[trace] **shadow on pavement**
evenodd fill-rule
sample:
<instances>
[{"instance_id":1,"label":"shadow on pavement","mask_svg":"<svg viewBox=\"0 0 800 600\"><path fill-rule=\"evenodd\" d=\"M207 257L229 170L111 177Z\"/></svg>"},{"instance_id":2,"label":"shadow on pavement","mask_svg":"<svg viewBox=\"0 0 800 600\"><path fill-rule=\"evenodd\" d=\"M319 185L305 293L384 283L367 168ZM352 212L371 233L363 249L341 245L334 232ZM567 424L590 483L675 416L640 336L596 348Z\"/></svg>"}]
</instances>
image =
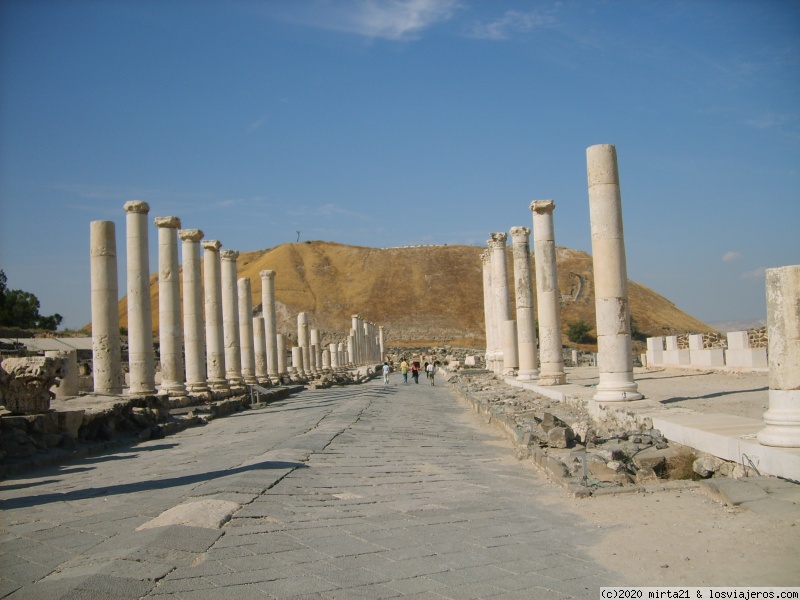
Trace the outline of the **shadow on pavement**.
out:
<instances>
[{"instance_id":1,"label":"shadow on pavement","mask_svg":"<svg viewBox=\"0 0 800 600\"><path fill-rule=\"evenodd\" d=\"M735 395L744 393L765 392L770 388L766 387L755 388L750 390L737 390L721 392L716 392L704 395L697 396L677 397L658 401L661 404L668 404L681 402L690 400L707 399L716 398L731 395Z\"/></svg>"}]
</instances>

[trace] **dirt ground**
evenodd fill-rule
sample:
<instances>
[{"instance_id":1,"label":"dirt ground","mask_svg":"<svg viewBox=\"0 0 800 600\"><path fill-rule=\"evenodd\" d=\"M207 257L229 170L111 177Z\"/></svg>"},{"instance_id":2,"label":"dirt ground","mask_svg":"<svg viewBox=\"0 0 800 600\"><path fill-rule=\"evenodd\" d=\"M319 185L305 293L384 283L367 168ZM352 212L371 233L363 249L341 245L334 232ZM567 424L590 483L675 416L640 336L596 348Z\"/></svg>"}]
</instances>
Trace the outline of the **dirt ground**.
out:
<instances>
[{"instance_id":1,"label":"dirt ground","mask_svg":"<svg viewBox=\"0 0 800 600\"><path fill-rule=\"evenodd\" d=\"M601 542L586 547L586 552L608 568L623 574L621 585L644 586L800 586L800 505L794 514L769 515L757 514L743 508L726 506L712 497L697 483L687 482L682 488L641 493L625 493L577 499L539 473L545 491L543 502L571 510L576 518L602 531ZM691 409L698 412L731 414L760 419L768 404L767 373L688 372L677 369L636 372L641 391L649 398L665 405ZM575 384L589 386L595 381L597 369L580 368L568 370L568 379ZM538 472L537 466L525 459L519 464ZM471 410L476 427L487 427Z\"/></svg>"}]
</instances>

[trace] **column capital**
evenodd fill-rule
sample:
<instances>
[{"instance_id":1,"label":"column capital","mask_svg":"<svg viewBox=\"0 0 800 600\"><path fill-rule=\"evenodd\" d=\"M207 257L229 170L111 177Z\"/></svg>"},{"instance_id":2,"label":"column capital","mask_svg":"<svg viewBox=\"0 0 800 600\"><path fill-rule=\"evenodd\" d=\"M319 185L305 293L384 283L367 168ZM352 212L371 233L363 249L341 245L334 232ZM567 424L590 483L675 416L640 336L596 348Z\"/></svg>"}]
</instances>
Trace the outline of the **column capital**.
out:
<instances>
[{"instance_id":1,"label":"column capital","mask_svg":"<svg viewBox=\"0 0 800 600\"><path fill-rule=\"evenodd\" d=\"M490 232L490 239L486 241L490 249L499 248L505 247L507 238L507 234L504 232Z\"/></svg>"},{"instance_id":2,"label":"column capital","mask_svg":"<svg viewBox=\"0 0 800 600\"><path fill-rule=\"evenodd\" d=\"M220 250L220 254L221 260L230 260L234 261L239 257L239 252L235 250L229 249Z\"/></svg>"},{"instance_id":3,"label":"column capital","mask_svg":"<svg viewBox=\"0 0 800 600\"><path fill-rule=\"evenodd\" d=\"M140 200L132 200L125 203L123 207L126 213L138 213L147 214L150 209L149 205L145 202Z\"/></svg>"},{"instance_id":4,"label":"column capital","mask_svg":"<svg viewBox=\"0 0 800 600\"><path fill-rule=\"evenodd\" d=\"M533 200L530 205L530 210L537 214L548 214L553 212L555 208L555 204L553 200Z\"/></svg>"},{"instance_id":5,"label":"column capital","mask_svg":"<svg viewBox=\"0 0 800 600\"><path fill-rule=\"evenodd\" d=\"M259 272L259 275L262 280L265 279L274 279L275 277L275 271L271 270L263 270Z\"/></svg>"},{"instance_id":6,"label":"column capital","mask_svg":"<svg viewBox=\"0 0 800 600\"><path fill-rule=\"evenodd\" d=\"M222 245L218 240L206 240L202 242L202 247L206 250L216 252L218 252Z\"/></svg>"},{"instance_id":7,"label":"column capital","mask_svg":"<svg viewBox=\"0 0 800 600\"><path fill-rule=\"evenodd\" d=\"M179 229L181 226L181 222L179 218L175 216L168 216L166 217L157 217L154 219L154 223L157 228L170 228Z\"/></svg>"},{"instance_id":8,"label":"column capital","mask_svg":"<svg viewBox=\"0 0 800 600\"><path fill-rule=\"evenodd\" d=\"M489 263L491 259L491 254L489 249L487 248L482 251L480 256L481 262L485 265Z\"/></svg>"},{"instance_id":9,"label":"column capital","mask_svg":"<svg viewBox=\"0 0 800 600\"><path fill-rule=\"evenodd\" d=\"M183 241L188 241L199 242L204 236L203 230L198 229L179 229L178 234L179 238Z\"/></svg>"},{"instance_id":10,"label":"column capital","mask_svg":"<svg viewBox=\"0 0 800 600\"><path fill-rule=\"evenodd\" d=\"M531 232L530 228L523 226L515 226L510 229L510 232L514 242L520 241L523 242L527 242Z\"/></svg>"}]
</instances>

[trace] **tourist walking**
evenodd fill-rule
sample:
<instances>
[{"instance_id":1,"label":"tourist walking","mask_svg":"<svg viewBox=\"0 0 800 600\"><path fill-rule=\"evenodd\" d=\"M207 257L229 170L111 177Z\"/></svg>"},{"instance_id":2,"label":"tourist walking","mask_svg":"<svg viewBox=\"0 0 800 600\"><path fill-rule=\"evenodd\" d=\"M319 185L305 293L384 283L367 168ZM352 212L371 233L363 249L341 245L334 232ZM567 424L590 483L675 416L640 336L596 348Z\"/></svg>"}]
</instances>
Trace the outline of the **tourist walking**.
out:
<instances>
[{"instance_id":1,"label":"tourist walking","mask_svg":"<svg viewBox=\"0 0 800 600\"><path fill-rule=\"evenodd\" d=\"M385 385L389 385L389 378L390 368L388 362L384 362L382 369L383 371L383 380Z\"/></svg>"},{"instance_id":2,"label":"tourist walking","mask_svg":"<svg viewBox=\"0 0 800 600\"><path fill-rule=\"evenodd\" d=\"M434 363L428 363L426 366L426 370L428 379L431 386L433 386L434 385L435 367Z\"/></svg>"},{"instance_id":3,"label":"tourist walking","mask_svg":"<svg viewBox=\"0 0 800 600\"><path fill-rule=\"evenodd\" d=\"M403 381L404 384L408 384L408 372L409 368L408 364L404 358L403 358L401 362L400 368Z\"/></svg>"},{"instance_id":4,"label":"tourist walking","mask_svg":"<svg viewBox=\"0 0 800 600\"><path fill-rule=\"evenodd\" d=\"M412 377L414 380L415 384L419 384L419 362L415 361L413 361L411 369Z\"/></svg>"}]
</instances>

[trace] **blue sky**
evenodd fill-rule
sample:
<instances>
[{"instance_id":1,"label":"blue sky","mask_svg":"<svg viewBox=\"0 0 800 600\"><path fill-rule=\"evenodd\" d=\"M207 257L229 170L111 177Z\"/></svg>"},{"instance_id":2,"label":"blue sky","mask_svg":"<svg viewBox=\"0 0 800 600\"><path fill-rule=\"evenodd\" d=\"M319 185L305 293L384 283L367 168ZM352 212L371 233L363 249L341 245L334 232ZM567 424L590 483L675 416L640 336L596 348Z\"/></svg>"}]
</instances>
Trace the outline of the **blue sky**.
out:
<instances>
[{"instance_id":1,"label":"blue sky","mask_svg":"<svg viewBox=\"0 0 800 600\"><path fill-rule=\"evenodd\" d=\"M373 247L436 243L484 245L489 233L531 223L530 200L554 199L556 244L591 251L585 149L596 143L616 144L619 159L629 277L654 289L707 323L766 316L763 268L800 263L800 3L792 1L574 1L544 2L456 0L155 1L5 0L0 5L0 264L12 287L36 293L46 314L60 312L70 328L90 321L88 236L90 220L116 221L121 295L125 289L124 201L141 198L151 205L150 217L177 215L185 228L198 228L227 247L247 252L297 240L324 240ZM151 272L157 269L155 227L151 227Z\"/></svg>"}]
</instances>

